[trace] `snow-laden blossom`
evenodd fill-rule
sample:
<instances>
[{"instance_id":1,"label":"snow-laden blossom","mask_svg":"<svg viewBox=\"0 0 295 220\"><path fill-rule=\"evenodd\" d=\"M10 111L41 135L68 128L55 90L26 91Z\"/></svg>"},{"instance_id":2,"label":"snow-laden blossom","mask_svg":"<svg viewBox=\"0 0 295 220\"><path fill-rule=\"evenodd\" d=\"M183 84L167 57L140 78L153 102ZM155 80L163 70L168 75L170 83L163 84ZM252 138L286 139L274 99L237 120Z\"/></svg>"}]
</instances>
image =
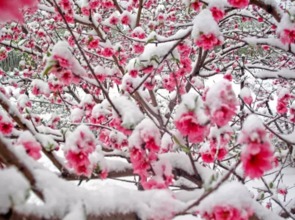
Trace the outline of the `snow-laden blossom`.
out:
<instances>
[{"instance_id":1,"label":"snow-laden blossom","mask_svg":"<svg viewBox=\"0 0 295 220\"><path fill-rule=\"evenodd\" d=\"M205 50L210 50L214 48L214 47L222 44L223 40L223 38L218 25L213 16L211 11L208 9L204 9L196 16L193 22L192 38L194 39L197 46L201 47Z\"/></svg>"},{"instance_id":2,"label":"snow-laden blossom","mask_svg":"<svg viewBox=\"0 0 295 220\"><path fill-rule=\"evenodd\" d=\"M195 1L191 3L191 7L196 11L198 12L198 10L199 12L203 4L198 0L195 0Z\"/></svg>"},{"instance_id":3,"label":"snow-laden blossom","mask_svg":"<svg viewBox=\"0 0 295 220\"><path fill-rule=\"evenodd\" d=\"M171 182L173 177L172 172L171 166L166 162L159 160L158 155L160 148L161 138L160 140L161 135L159 130L153 122L149 119L143 119L135 128L128 140L129 144L130 154L130 159L133 167L134 173L138 174L141 178L141 183L145 189L160 188L167 188Z\"/></svg>"},{"instance_id":4,"label":"snow-laden blossom","mask_svg":"<svg viewBox=\"0 0 295 220\"><path fill-rule=\"evenodd\" d=\"M228 205L218 205L213 208L213 212L212 213L208 213L206 212L201 216L206 220L247 220L252 216L252 212L250 210L246 210L246 212L238 209L236 207Z\"/></svg>"},{"instance_id":5,"label":"snow-laden blossom","mask_svg":"<svg viewBox=\"0 0 295 220\"><path fill-rule=\"evenodd\" d=\"M198 207L197 213L203 218L201 219L210 220L248 220L253 214L253 208L251 195L246 187L240 183L232 181L232 182L223 183L218 190L212 193L205 199L202 202Z\"/></svg>"},{"instance_id":6,"label":"snow-laden blossom","mask_svg":"<svg viewBox=\"0 0 295 220\"><path fill-rule=\"evenodd\" d=\"M223 20L224 15L225 15L224 11L217 7L211 7L210 10L212 14L212 15L214 18L216 22L219 22L222 18Z\"/></svg>"},{"instance_id":7,"label":"snow-laden blossom","mask_svg":"<svg viewBox=\"0 0 295 220\"><path fill-rule=\"evenodd\" d=\"M214 35L216 34L210 33L208 34L201 34L199 38L195 42L197 46L201 47L205 50L210 50L214 48L215 46L219 46L221 43L221 41Z\"/></svg>"},{"instance_id":8,"label":"snow-laden blossom","mask_svg":"<svg viewBox=\"0 0 295 220\"><path fill-rule=\"evenodd\" d=\"M73 168L78 175L81 175L90 176L92 171L92 168L89 156L95 149L95 138L93 134L89 129L88 127L84 125L79 125L74 132L70 134L66 140L65 147L65 156L68 162L69 167Z\"/></svg>"},{"instance_id":9,"label":"snow-laden blossom","mask_svg":"<svg viewBox=\"0 0 295 220\"><path fill-rule=\"evenodd\" d=\"M50 94L50 90L48 85L49 84L39 79L34 79L36 80L33 80L31 84L32 88L32 94L36 95L34 96L44 95L48 97Z\"/></svg>"},{"instance_id":10,"label":"snow-laden blossom","mask_svg":"<svg viewBox=\"0 0 295 220\"><path fill-rule=\"evenodd\" d=\"M219 160L219 161L224 159L228 152L228 146L227 146L230 140L232 133L232 129L228 126L221 127L223 128L211 127L211 128L209 136L208 136L210 140L209 144L204 143L200 149L200 153L202 158L204 162L209 163L214 162L215 159Z\"/></svg>"},{"instance_id":11,"label":"snow-laden blossom","mask_svg":"<svg viewBox=\"0 0 295 220\"><path fill-rule=\"evenodd\" d=\"M228 3L234 7L242 9L240 8L244 8L248 6L249 4L249 0L228 0Z\"/></svg>"},{"instance_id":12,"label":"snow-laden blossom","mask_svg":"<svg viewBox=\"0 0 295 220\"><path fill-rule=\"evenodd\" d=\"M295 29L284 29L280 34L280 40L281 40L283 44L287 44L294 43L295 41Z\"/></svg>"},{"instance_id":13,"label":"snow-laden blossom","mask_svg":"<svg viewBox=\"0 0 295 220\"><path fill-rule=\"evenodd\" d=\"M246 87L244 87L240 92L240 96L243 101L248 105L251 105L253 101L253 100L250 89Z\"/></svg>"},{"instance_id":14,"label":"snow-laden blossom","mask_svg":"<svg viewBox=\"0 0 295 220\"><path fill-rule=\"evenodd\" d=\"M288 109L288 103L291 97L289 90L287 88L283 88L279 90L278 91L278 97L277 104L276 108L278 113L280 114L284 114L287 113Z\"/></svg>"},{"instance_id":15,"label":"snow-laden blossom","mask_svg":"<svg viewBox=\"0 0 295 220\"><path fill-rule=\"evenodd\" d=\"M243 145L243 147L241 155L241 159L245 175L251 178L257 178L261 177L264 173L272 168L272 162L274 158L273 155L273 151L265 129L260 118L254 115L249 115L244 123L242 131L239 137L239 143Z\"/></svg>"},{"instance_id":16,"label":"snow-laden blossom","mask_svg":"<svg viewBox=\"0 0 295 220\"><path fill-rule=\"evenodd\" d=\"M207 112L210 116L212 122L221 127L222 126L226 125L232 118L235 114L238 102L234 92L233 91L232 87L231 82L225 79L221 79L221 80L209 88L209 89L205 96L205 103L207 111Z\"/></svg>"},{"instance_id":17,"label":"snow-laden blossom","mask_svg":"<svg viewBox=\"0 0 295 220\"><path fill-rule=\"evenodd\" d=\"M189 141L195 143L202 142L208 132L208 127L205 125L200 124L198 116L193 112L192 111L187 113L182 114L178 120L175 120L175 125L176 127L182 135L187 136L188 136Z\"/></svg>"},{"instance_id":18,"label":"snow-laden blossom","mask_svg":"<svg viewBox=\"0 0 295 220\"><path fill-rule=\"evenodd\" d=\"M41 146L32 135L29 131L24 131L19 137L16 144L20 146L23 146L27 154L34 159L37 160L40 158L41 158Z\"/></svg>"},{"instance_id":19,"label":"snow-laden blossom","mask_svg":"<svg viewBox=\"0 0 295 220\"><path fill-rule=\"evenodd\" d=\"M5 113L0 111L0 133L2 133L4 135L10 135L12 132L14 126L12 121Z\"/></svg>"},{"instance_id":20,"label":"snow-laden blossom","mask_svg":"<svg viewBox=\"0 0 295 220\"><path fill-rule=\"evenodd\" d=\"M182 100L176 111L175 122L174 120L175 125L178 130L183 136L187 136L189 141L193 143L197 143L202 142L209 132L208 123L208 119L204 113L203 104L201 98L195 94L190 93L183 95Z\"/></svg>"}]
</instances>

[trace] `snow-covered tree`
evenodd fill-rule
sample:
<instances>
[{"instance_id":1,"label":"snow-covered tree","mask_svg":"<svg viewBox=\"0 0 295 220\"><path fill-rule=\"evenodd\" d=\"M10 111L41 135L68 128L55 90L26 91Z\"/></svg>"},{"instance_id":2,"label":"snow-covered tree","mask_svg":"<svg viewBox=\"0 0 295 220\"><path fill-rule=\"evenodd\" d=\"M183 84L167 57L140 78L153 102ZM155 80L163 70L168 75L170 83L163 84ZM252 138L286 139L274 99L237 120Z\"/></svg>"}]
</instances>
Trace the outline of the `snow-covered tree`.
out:
<instances>
[{"instance_id":1,"label":"snow-covered tree","mask_svg":"<svg viewBox=\"0 0 295 220\"><path fill-rule=\"evenodd\" d=\"M0 219L64 220L103 219L155 219L260 220L295 219L295 169L295 129L295 6L288 0L68 0L0 0L0 126Z\"/></svg>"}]
</instances>

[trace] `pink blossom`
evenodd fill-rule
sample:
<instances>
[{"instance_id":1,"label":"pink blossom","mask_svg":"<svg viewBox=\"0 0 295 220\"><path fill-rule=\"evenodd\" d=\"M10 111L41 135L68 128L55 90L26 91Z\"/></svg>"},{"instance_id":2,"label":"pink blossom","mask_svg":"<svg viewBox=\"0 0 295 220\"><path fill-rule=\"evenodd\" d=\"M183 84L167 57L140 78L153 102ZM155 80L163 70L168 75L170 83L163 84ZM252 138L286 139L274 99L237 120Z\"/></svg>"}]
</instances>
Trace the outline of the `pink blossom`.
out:
<instances>
[{"instance_id":1,"label":"pink blossom","mask_svg":"<svg viewBox=\"0 0 295 220\"><path fill-rule=\"evenodd\" d=\"M61 72L60 73L57 78L63 83L63 85L67 86L71 84L73 77L73 75L71 71L69 70L65 70Z\"/></svg>"},{"instance_id":2,"label":"pink blossom","mask_svg":"<svg viewBox=\"0 0 295 220\"><path fill-rule=\"evenodd\" d=\"M233 91L231 84L228 80L223 79L215 84L214 86L210 87L208 91L206 92L205 90L205 103L208 115L212 116L211 117L211 122L215 123L217 126L221 127L227 124L232 118L235 114L238 102L234 92Z\"/></svg>"},{"instance_id":3,"label":"pink blossom","mask_svg":"<svg viewBox=\"0 0 295 220\"><path fill-rule=\"evenodd\" d=\"M12 20L23 21L23 14L20 9L26 7L31 7L31 8L35 7L35 6L37 2L36 0L13 0L15 1L7 0L1 0L0 3L0 21L6 22L7 21Z\"/></svg>"},{"instance_id":4,"label":"pink blossom","mask_svg":"<svg viewBox=\"0 0 295 220\"><path fill-rule=\"evenodd\" d=\"M132 147L130 151L130 159L133 166L134 172L135 173L139 175L143 178L147 176L147 169L151 168L150 167L150 163L147 156L146 152L145 152L141 149L139 149L135 147Z\"/></svg>"},{"instance_id":5,"label":"pink blossom","mask_svg":"<svg viewBox=\"0 0 295 220\"><path fill-rule=\"evenodd\" d=\"M151 180L145 181L143 182L142 185L144 189L165 189L167 188L166 184L162 181L157 180L153 178L149 179Z\"/></svg>"},{"instance_id":6,"label":"pink blossom","mask_svg":"<svg viewBox=\"0 0 295 220\"><path fill-rule=\"evenodd\" d=\"M198 122L198 117L193 112L189 112L184 114L179 118L179 119L175 121L175 125L176 127L182 135L187 136L188 136L189 141L193 143L197 143L202 142L208 133L209 132L208 127L207 125L203 125Z\"/></svg>"},{"instance_id":7,"label":"pink blossom","mask_svg":"<svg viewBox=\"0 0 295 220\"><path fill-rule=\"evenodd\" d=\"M114 53L113 49L109 47L105 47L107 48L104 48L101 54L106 57L111 57Z\"/></svg>"},{"instance_id":8,"label":"pink blossom","mask_svg":"<svg viewBox=\"0 0 295 220\"><path fill-rule=\"evenodd\" d=\"M228 3L234 7L239 8L244 8L248 6L249 4L249 0L228 0Z\"/></svg>"},{"instance_id":9,"label":"pink blossom","mask_svg":"<svg viewBox=\"0 0 295 220\"><path fill-rule=\"evenodd\" d=\"M295 123L295 106L291 106L290 111L290 121L294 123Z\"/></svg>"},{"instance_id":10,"label":"pink blossom","mask_svg":"<svg viewBox=\"0 0 295 220\"><path fill-rule=\"evenodd\" d=\"M212 33L208 33L210 34L201 34L197 40L195 42L197 46L201 47L205 50L210 50L214 48L216 46L220 45L221 43L221 41Z\"/></svg>"},{"instance_id":11,"label":"pink blossom","mask_svg":"<svg viewBox=\"0 0 295 220\"><path fill-rule=\"evenodd\" d=\"M201 155L202 160L206 163L213 163L214 161L214 157L211 152L210 150L206 150L208 151L204 151L200 153Z\"/></svg>"},{"instance_id":12,"label":"pink blossom","mask_svg":"<svg viewBox=\"0 0 295 220\"><path fill-rule=\"evenodd\" d=\"M89 5L91 9L95 9L100 5L101 1L102 0L90 0L89 3Z\"/></svg>"},{"instance_id":13,"label":"pink blossom","mask_svg":"<svg viewBox=\"0 0 295 220\"><path fill-rule=\"evenodd\" d=\"M218 22L222 19L223 19L224 15L225 15L224 11L216 7L212 7L211 9L210 7L210 10L215 21Z\"/></svg>"},{"instance_id":14,"label":"pink blossom","mask_svg":"<svg viewBox=\"0 0 295 220\"><path fill-rule=\"evenodd\" d=\"M90 163L90 162L88 158L88 154L84 152L75 152L71 150L67 152L65 156L67 160L70 167L74 168L77 174L79 175L83 175L88 176L91 174L91 170L89 169Z\"/></svg>"},{"instance_id":15,"label":"pink blossom","mask_svg":"<svg viewBox=\"0 0 295 220\"><path fill-rule=\"evenodd\" d=\"M91 39L88 43L88 45L87 45L89 49L96 49L99 45L99 40L97 39Z\"/></svg>"},{"instance_id":16,"label":"pink blossom","mask_svg":"<svg viewBox=\"0 0 295 220\"><path fill-rule=\"evenodd\" d=\"M134 78L137 77L138 74L138 70L133 69L129 71L130 76Z\"/></svg>"},{"instance_id":17,"label":"pink blossom","mask_svg":"<svg viewBox=\"0 0 295 220\"><path fill-rule=\"evenodd\" d=\"M222 105L219 109L215 110L212 116L211 115L211 120L219 126L223 126L227 124L232 118L235 114L236 109L236 105Z\"/></svg>"},{"instance_id":18,"label":"pink blossom","mask_svg":"<svg viewBox=\"0 0 295 220\"><path fill-rule=\"evenodd\" d=\"M271 149L271 145L268 139L266 132L260 119L253 115L251 115L245 120L243 128L239 140L240 143L244 145L244 148L242 149L241 158L243 168L246 176L248 176L251 178L257 178L261 177L264 173L272 168L273 154L273 150ZM256 123L255 127L252 125L255 120L255 124Z\"/></svg>"},{"instance_id":19,"label":"pink blossom","mask_svg":"<svg viewBox=\"0 0 295 220\"><path fill-rule=\"evenodd\" d=\"M38 142L34 141L23 141L21 144L23 145L26 151L26 153L34 159L37 160L41 158L41 146Z\"/></svg>"},{"instance_id":20,"label":"pink blossom","mask_svg":"<svg viewBox=\"0 0 295 220\"><path fill-rule=\"evenodd\" d=\"M5 135L10 135L12 133L13 127L14 127L12 122L10 121L8 121L0 120L0 132Z\"/></svg>"},{"instance_id":21,"label":"pink blossom","mask_svg":"<svg viewBox=\"0 0 295 220\"><path fill-rule=\"evenodd\" d=\"M133 45L133 49L135 53L139 54L143 53L144 49L144 45L140 44L141 43L137 43Z\"/></svg>"},{"instance_id":22,"label":"pink blossom","mask_svg":"<svg viewBox=\"0 0 295 220\"><path fill-rule=\"evenodd\" d=\"M295 29L285 29L281 32L283 33L280 33L280 40L281 40L283 44L287 44L294 43L295 41Z\"/></svg>"},{"instance_id":23,"label":"pink blossom","mask_svg":"<svg viewBox=\"0 0 295 220\"><path fill-rule=\"evenodd\" d=\"M261 177L264 173L266 171L270 170L272 167L271 160L272 162L273 153L270 149L270 147L268 143L263 143L265 144L260 144L260 146L256 146L256 144L249 144L247 148L249 150L243 152L241 155L241 159L243 164L244 172L245 170L245 175L250 177L251 178L257 178Z\"/></svg>"},{"instance_id":24,"label":"pink blossom","mask_svg":"<svg viewBox=\"0 0 295 220\"><path fill-rule=\"evenodd\" d=\"M252 216L252 211L249 209L243 210L243 212L235 207L230 205L218 205L213 208L213 212L212 213L208 213L208 212L203 213L202 217L207 220L245 220L249 219L250 216Z\"/></svg>"},{"instance_id":25,"label":"pink blossom","mask_svg":"<svg viewBox=\"0 0 295 220\"><path fill-rule=\"evenodd\" d=\"M64 68L69 68L70 66L70 61L67 59L59 55L55 55L54 54L53 59L57 61L60 66Z\"/></svg>"},{"instance_id":26,"label":"pink blossom","mask_svg":"<svg viewBox=\"0 0 295 220\"><path fill-rule=\"evenodd\" d=\"M191 7L196 11L198 12L198 10L199 12L202 6L202 3L200 1L196 0L192 3L191 2Z\"/></svg>"},{"instance_id":27,"label":"pink blossom","mask_svg":"<svg viewBox=\"0 0 295 220\"><path fill-rule=\"evenodd\" d=\"M278 188L277 192L282 195L284 196L287 195L288 191L287 188Z\"/></svg>"},{"instance_id":28,"label":"pink blossom","mask_svg":"<svg viewBox=\"0 0 295 220\"><path fill-rule=\"evenodd\" d=\"M279 97L277 103L277 108L276 106L277 111L279 114L283 114L287 113L288 109L288 103L291 97L289 93L284 94L283 96Z\"/></svg>"},{"instance_id":29,"label":"pink blossom","mask_svg":"<svg viewBox=\"0 0 295 220\"><path fill-rule=\"evenodd\" d=\"M82 14L86 16L89 16L90 14L90 8L88 7L82 7L81 10Z\"/></svg>"},{"instance_id":30,"label":"pink blossom","mask_svg":"<svg viewBox=\"0 0 295 220\"><path fill-rule=\"evenodd\" d=\"M131 20L129 16L125 14L125 16L124 14L121 18L121 23L125 25L130 25Z\"/></svg>"}]
</instances>

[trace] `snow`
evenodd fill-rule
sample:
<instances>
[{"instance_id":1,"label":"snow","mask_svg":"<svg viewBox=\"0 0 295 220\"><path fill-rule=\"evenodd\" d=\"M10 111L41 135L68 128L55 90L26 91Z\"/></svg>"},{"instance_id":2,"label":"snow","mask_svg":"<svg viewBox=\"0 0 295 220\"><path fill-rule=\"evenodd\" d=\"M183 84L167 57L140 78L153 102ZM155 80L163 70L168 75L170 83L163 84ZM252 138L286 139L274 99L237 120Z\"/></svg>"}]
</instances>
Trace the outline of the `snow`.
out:
<instances>
[{"instance_id":1,"label":"snow","mask_svg":"<svg viewBox=\"0 0 295 220\"><path fill-rule=\"evenodd\" d=\"M225 182L225 183L221 185L218 189L202 201L202 203L198 206L198 210L209 212L210 214L215 206L221 206L219 205L225 206L227 205L235 207L242 211L246 209L252 209L253 207L253 200L251 197L251 195L245 186L238 182ZM238 191L238 195L237 197L237 193Z\"/></svg>"},{"instance_id":2,"label":"snow","mask_svg":"<svg viewBox=\"0 0 295 220\"><path fill-rule=\"evenodd\" d=\"M193 39L197 39L199 38L201 34L208 34L212 33L213 34L221 41L223 41L223 38L220 32L219 27L215 20L214 19L210 10L206 9L204 9L197 15L193 21L193 25L192 36Z\"/></svg>"},{"instance_id":3,"label":"snow","mask_svg":"<svg viewBox=\"0 0 295 220\"><path fill-rule=\"evenodd\" d=\"M241 39L245 42L251 46L262 45L267 45L275 47L281 49L285 51L289 51L293 53L294 55L295 51L295 46L291 44L289 49L289 47L287 43L286 45L281 42L281 40L274 37L269 36L268 38L264 38L248 37Z\"/></svg>"},{"instance_id":4,"label":"snow","mask_svg":"<svg viewBox=\"0 0 295 220\"><path fill-rule=\"evenodd\" d=\"M29 194L30 187L29 183L19 171L14 167L10 167L0 171L0 204L0 214L3 213L5 214L9 211L10 207L19 205L24 203L26 200Z\"/></svg>"},{"instance_id":5,"label":"snow","mask_svg":"<svg viewBox=\"0 0 295 220\"><path fill-rule=\"evenodd\" d=\"M168 51L172 50L170 55L167 58L172 57L176 59L179 59L179 54L177 50L172 48L177 44L178 41L170 41L172 42L168 42L159 44L150 43L145 46L144 51L139 57L141 63L146 63L146 62L150 63L154 66L158 66L158 64L161 60L167 53L167 51ZM153 39L149 37L148 37L148 39ZM149 65L144 65L147 66Z\"/></svg>"},{"instance_id":6,"label":"snow","mask_svg":"<svg viewBox=\"0 0 295 220\"><path fill-rule=\"evenodd\" d=\"M109 215L113 213L122 213L120 214L136 213L142 219L154 218L159 219L171 214L172 212L182 210L184 207L184 203L176 200L169 191L160 190L138 191L128 189L117 186L117 187L105 185L104 187L91 190L78 187L55 176L56 175L43 169L35 169L34 171L37 181L37 187L42 188L46 203L38 206L33 204L16 207L18 210L25 213L29 212L44 216L45 217L56 216L60 217L73 214L68 213L69 209L78 212L77 214L82 215L82 213L96 215L100 216Z\"/></svg>"},{"instance_id":7,"label":"snow","mask_svg":"<svg viewBox=\"0 0 295 220\"><path fill-rule=\"evenodd\" d=\"M263 70L257 71L254 72L254 76L258 78L265 79L283 78L290 79L294 79L295 77L295 70L288 69L284 68L281 69L276 71Z\"/></svg>"},{"instance_id":8,"label":"snow","mask_svg":"<svg viewBox=\"0 0 295 220\"><path fill-rule=\"evenodd\" d=\"M189 93L182 95L182 100L178 107L177 108L175 114L175 120L179 119L183 114L188 112L189 111L193 111L197 115L199 123L201 124L205 124L208 120L208 116L206 115L204 111L204 107L203 102L200 96L192 90Z\"/></svg>"},{"instance_id":9,"label":"snow","mask_svg":"<svg viewBox=\"0 0 295 220\"><path fill-rule=\"evenodd\" d=\"M65 151L72 150L76 152L79 152L81 149L82 148L86 151L91 150L87 148L90 148L92 144L95 140L95 137L91 130L90 131L89 127L83 124L81 124L72 132L68 134L67 135L64 149Z\"/></svg>"},{"instance_id":10,"label":"snow","mask_svg":"<svg viewBox=\"0 0 295 220\"><path fill-rule=\"evenodd\" d=\"M82 109L78 108L75 108L71 110L70 120L73 122L81 122L82 119L84 115L84 111Z\"/></svg>"},{"instance_id":11,"label":"snow","mask_svg":"<svg viewBox=\"0 0 295 220\"><path fill-rule=\"evenodd\" d=\"M122 126L129 129L134 128L144 117L138 106L132 101L125 96L118 96L120 97L116 97L112 98L112 101L117 109L120 113L122 117Z\"/></svg>"},{"instance_id":12,"label":"snow","mask_svg":"<svg viewBox=\"0 0 295 220\"><path fill-rule=\"evenodd\" d=\"M31 84L32 87L36 86L39 90L41 94L45 94L43 95L49 96L50 92L50 90L48 85L49 84L39 79L34 79Z\"/></svg>"},{"instance_id":13,"label":"snow","mask_svg":"<svg viewBox=\"0 0 295 220\"><path fill-rule=\"evenodd\" d=\"M240 92L240 94L241 98L250 97L251 97L251 92L249 88L248 87L244 87Z\"/></svg>"}]
</instances>

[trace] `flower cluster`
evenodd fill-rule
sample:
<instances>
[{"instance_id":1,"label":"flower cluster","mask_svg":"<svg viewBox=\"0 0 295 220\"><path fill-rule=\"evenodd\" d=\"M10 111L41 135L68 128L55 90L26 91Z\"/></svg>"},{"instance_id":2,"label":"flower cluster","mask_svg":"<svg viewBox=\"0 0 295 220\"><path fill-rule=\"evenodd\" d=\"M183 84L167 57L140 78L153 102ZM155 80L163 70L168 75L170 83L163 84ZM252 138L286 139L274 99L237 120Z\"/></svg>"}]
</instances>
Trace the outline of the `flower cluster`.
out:
<instances>
[{"instance_id":1,"label":"flower cluster","mask_svg":"<svg viewBox=\"0 0 295 220\"><path fill-rule=\"evenodd\" d=\"M233 206L229 205L216 205L211 213L206 212L201 216L206 220L247 220L251 217L253 213L250 209L246 210L240 210Z\"/></svg>"},{"instance_id":2,"label":"flower cluster","mask_svg":"<svg viewBox=\"0 0 295 220\"><path fill-rule=\"evenodd\" d=\"M200 97L195 94L188 93L182 96L182 101L178 107L176 114L174 124L182 136L187 136L189 141L193 143L198 143L202 142L209 132L208 119L204 112L203 103Z\"/></svg>"},{"instance_id":3,"label":"flower cluster","mask_svg":"<svg viewBox=\"0 0 295 220\"><path fill-rule=\"evenodd\" d=\"M210 50L217 46L221 45L221 41L217 38L215 34L211 33L207 33L209 34L201 34L199 38L195 40L196 45L203 48L205 50Z\"/></svg>"},{"instance_id":4,"label":"flower cluster","mask_svg":"<svg viewBox=\"0 0 295 220\"><path fill-rule=\"evenodd\" d=\"M89 156L95 149L95 138L93 134L89 129L88 127L84 125L80 125L71 135L67 137L65 145L65 156L68 162L69 167L73 168L78 175L81 175L90 176L92 171L92 165L90 161Z\"/></svg>"},{"instance_id":5,"label":"flower cluster","mask_svg":"<svg viewBox=\"0 0 295 220\"><path fill-rule=\"evenodd\" d=\"M173 178L172 174L172 170L168 163L161 162L158 157L158 155L160 148L160 133L158 129L153 122L149 119L144 119L137 125L128 140L130 149L130 159L133 166L134 173L139 175L141 179L141 183L143 187L147 189L158 188L167 188L171 182Z\"/></svg>"},{"instance_id":6,"label":"flower cluster","mask_svg":"<svg viewBox=\"0 0 295 220\"><path fill-rule=\"evenodd\" d=\"M221 127L226 125L232 118L235 114L238 102L234 92L232 88L231 82L225 79L219 80L216 84L209 88L209 89L205 95L204 100L205 98L205 104L208 116L209 114L210 116L211 122L216 124L217 126Z\"/></svg>"},{"instance_id":7,"label":"flower cluster","mask_svg":"<svg viewBox=\"0 0 295 220\"><path fill-rule=\"evenodd\" d=\"M226 126L219 129L216 127L212 127L210 131L209 137L210 141L210 145L206 144L205 144L201 147L200 152L202 158L204 162L209 163L215 162L214 161L215 157L219 161L224 159L224 158L227 154L228 150L228 146L227 146L230 140L231 136L233 132L231 128L228 126Z\"/></svg>"},{"instance_id":8,"label":"flower cluster","mask_svg":"<svg viewBox=\"0 0 295 220\"><path fill-rule=\"evenodd\" d=\"M288 104L291 97L289 90L286 88L282 88L284 89L280 89L278 93L278 97L277 104L276 108L278 113L280 114L284 114L287 113L288 109Z\"/></svg>"},{"instance_id":9,"label":"flower cluster","mask_svg":"<svg viewBox=\"0 0 295 220\"><path fill-rule=\"evenodd\" d=\"M251 178L257 178L261 177L264 173L272 168L272 161L274 160L273 151L266 132L263 125L261 121L256 115L251 115L247 117L244 123L243 128L239 137L239 143L243 145L241 155L241 159L243 168L245 175Z\"/></svg>"}]
</instances>

